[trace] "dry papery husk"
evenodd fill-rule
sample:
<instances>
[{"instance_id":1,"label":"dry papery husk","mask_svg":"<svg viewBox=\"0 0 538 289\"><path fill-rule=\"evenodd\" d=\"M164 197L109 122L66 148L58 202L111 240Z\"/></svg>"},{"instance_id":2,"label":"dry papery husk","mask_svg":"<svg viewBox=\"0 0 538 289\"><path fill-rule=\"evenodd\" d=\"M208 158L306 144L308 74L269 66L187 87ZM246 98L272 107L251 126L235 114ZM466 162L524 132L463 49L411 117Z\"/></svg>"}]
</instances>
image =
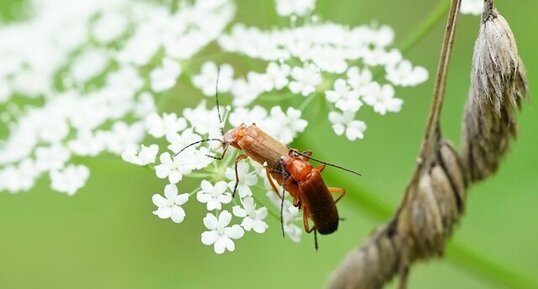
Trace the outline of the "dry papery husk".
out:
<instances>
[{"instance_id":1,"label":"dry papery husk","mask_svg":"<svg viewBox=\"0 0 538 289\"><path fill-rule=\"evenodd\" d=\"M466 105L464 121L462 157L468 169L469 178L473 181L481 180L489 176L496 171L503 156L509 149L511 140L517 136L517 113L521 108L522 101L527 97L528 92L527 75L519 54L514 36L506 20L493 7L491 2L486 1L480 32L475 44L472 67L470 94Z\"/></svg>"},{"instance_id":2,"label":"dry papery husk","mask_svg":"<svg viewBox=\"0 0 538 289\"><path fill-rule=\"evenodd\" d=\"M496 171L503 156L509 149L511 140L517 135L517 113L528 93L527 77L524 66L518 53L514 36L507 22L493 7L492 0L485 0L479 35L475 45L471 76L471 88L465 110L463 126L463 147L460 155L447 141L440 140L436 145L433 156L419 164L417 173L407 188L402 204L390 222L377 229L362 246L349 253L341 265L331 276L328 289L374 289L381 288L399 272L403 278L399 284L405 286L407 271L413 261L442 255L446 243L464 210L467 188L471 183L484 179Z\"/></svg>"},{"instance_id":3,"label":"dry papery husk","mask_svg":"<svg viewBox=\"0 0 538 289\"><path fill-rule=\"evenodd\" d=\"M328 289L369 289L380 288L400 271L413 261L417 259L442 255L445 241L450 235L459 217L462 213L466 192L466 180L462 164L457 153L449 143L442 141L439 145L435 156L414 181L408 188L406 200L392 221L377 230L363 246L349 253L339 269L333 273Z\"/></svg>"}]
</instances>

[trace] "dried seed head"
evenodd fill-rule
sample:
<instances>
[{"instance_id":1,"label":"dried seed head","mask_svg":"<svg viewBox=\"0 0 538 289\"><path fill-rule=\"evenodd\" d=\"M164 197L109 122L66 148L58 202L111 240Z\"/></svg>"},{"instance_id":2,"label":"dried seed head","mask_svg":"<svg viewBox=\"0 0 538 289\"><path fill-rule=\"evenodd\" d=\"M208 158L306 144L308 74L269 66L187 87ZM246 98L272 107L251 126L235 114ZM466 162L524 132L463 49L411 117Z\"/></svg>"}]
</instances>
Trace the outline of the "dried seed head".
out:
<instances>
[{"instance_id":1,"label":"dried seed head","mask_svg":"<svg viewBox=\"0 0 538 289\"><path fill-rule=\"evenodd\" d=\"M344 261L341 265L339 270L333 273L328 288L331 289L374 289L381 288L395 275L398 270L401 257L400 254L404 249L398 235L393 235L389 233L391 231L386 225L376 231L371 237L369 241L360 248L350 252Z\"/></svg>"},{"instance_id":2,"label":"dried seed head","mask_svg":"<svg viewBox=\"0 0 538 289\"><path fill-rule=\"evenodd\" d=\"M409 187L406 193L408 197L393 221L381 228L360 248L351 252L341 266L333 275L328 288L332 289L355 288L367 289L380 288L401 270L403 266L416 259L442 255L445 242L450 235L461 213L465 196L466 185L461 162L457 153L450 144L442 139L436 148L436 152L431 159L424 160L428 165Z\"/></svg>"},{"instance_id":3,"label":"dried seed head","mask_svg":"<svg viewBox=\"0 0 538 289\"><path fill-rule=\"evenodd\" d=\"M418 183L414 188L413 195L408 206L408 216L407 220L410 231L410 238L413 242L418 256L441 255L444 243L443 233L444 231L440 207L436 199L435 192L432 185L432 180L430 171L420 176Z\"/></svg>"},{"instance_id":4,"label":"dried seed head","mask_svg":"<svg viewBox=\"0 0 538 289\"><path fill-rule=\"evenodd\" d=\"M464 134L463 157L469 172L468 177L474 181L481 180L496 171L502 156L508 151L511 139L517 135L517 110L521 108L521 101L527 97L528 89L526 72L523 64L519 56L514 36L507 22L492 5L492 1L486 0L480 31L475 46L473 58L470 95L466 105Z\"/></svg>"},{"instance_id":5,"label":"dried seed head","mask_svg":"<svg viewBox=\"0 0 538 289\"><path fill-rule=\"evenodd\" d=\"M454 149L453 145L445 141L442 145L439 151L440 155L440 162L450 182L452 189L456 193L455 200L458 211L460 214L463 213L466 196L466 189L468 184L466 181L464 167L459 157L458 152Z\"/></svg>"},{"instance_id":6,"label":"dried seed head","mask_svg":"<svg viewBox=\"0 0 538 289\"><path fill-rule=\"evenodd\" d=\"M484 104L488 102L495 106L495 110L500 114L501 107L508 96L506 94L513 86L514 79L519 70L520 62L517 47L514 36L506 20L492 6L491 1L485 1L485 7L479 34L475 44L473 59L473 67L471 80L472 84L473 95L479 103Z\"/></svg>"}]
</instances>

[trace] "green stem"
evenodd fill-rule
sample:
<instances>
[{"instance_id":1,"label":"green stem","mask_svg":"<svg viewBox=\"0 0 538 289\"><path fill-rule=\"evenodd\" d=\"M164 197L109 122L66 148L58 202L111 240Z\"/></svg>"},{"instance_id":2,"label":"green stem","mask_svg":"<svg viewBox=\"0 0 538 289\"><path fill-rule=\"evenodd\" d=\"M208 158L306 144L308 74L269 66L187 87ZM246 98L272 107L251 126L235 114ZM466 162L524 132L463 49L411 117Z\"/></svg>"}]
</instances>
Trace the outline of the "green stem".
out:
<instances>
[{"instance_id":1,"label":"green stem","mask_svg":"<svg viewBox=\"0 0 538 289\"><path fill-rule=\"evenodd\" d=\"M315 93L310 95L302 102L302 103L298 109L301 111L304 111L309 104L317 97L317 94Z\"/></svg>"}]
</instances>

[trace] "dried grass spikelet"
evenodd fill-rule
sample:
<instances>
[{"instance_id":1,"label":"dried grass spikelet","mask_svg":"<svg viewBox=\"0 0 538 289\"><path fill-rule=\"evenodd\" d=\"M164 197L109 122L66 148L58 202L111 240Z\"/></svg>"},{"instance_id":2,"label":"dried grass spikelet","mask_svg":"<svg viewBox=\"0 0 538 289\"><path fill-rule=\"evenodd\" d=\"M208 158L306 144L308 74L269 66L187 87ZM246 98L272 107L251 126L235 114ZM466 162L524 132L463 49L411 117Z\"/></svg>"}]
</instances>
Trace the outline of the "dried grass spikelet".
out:
<instances>
[{"instance_id":1,"label":"dried grass spikelet","mask_svg":"<svg viewBox=\"0 0 538 289\"><path fill-rule=\"evenodd\" d=\"M491 0L485 1L480 32L475 44L472 67L470 95L466 105L464 123L464 140L462 154L465 163L469 171L469 176L472 181L482 180L496 171L503 155L509 150L511 139L517 135L517 112L521 107L522 100L527 97L528 89L526 72L518 52L514 36L506 20L494 8Z\"/></svg>"},{"instance_id":2,"label":"dried grass spikelet","mask_svg":"<svg viewBox=\"0 0 538 289\"><path fill-rule=\"evenodd\" d=\"M459 217L463 211L466 186L464 169L457 153L449 143L442 141L436 147L436 152L430 160L424 160L427 164L410 185L406 193L406 198L400 209L391 221L376 231L363 246L351 252L337 270L333 273L328 288L333 289L371 289L380 288L394 276L406 268L414 260L442 255L445 241L450 235Z\"/></svg>"}]
</instances>

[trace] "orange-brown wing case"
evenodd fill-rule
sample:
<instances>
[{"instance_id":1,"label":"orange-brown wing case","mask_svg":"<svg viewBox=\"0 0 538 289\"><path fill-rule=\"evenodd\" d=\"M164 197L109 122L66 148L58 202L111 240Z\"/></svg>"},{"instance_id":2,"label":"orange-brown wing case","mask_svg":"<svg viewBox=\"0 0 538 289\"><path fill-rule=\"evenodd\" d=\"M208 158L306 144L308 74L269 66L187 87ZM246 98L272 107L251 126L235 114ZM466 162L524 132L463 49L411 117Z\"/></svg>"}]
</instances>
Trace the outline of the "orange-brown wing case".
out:
<instances>
[{"instance_id":1,"label":"orange-brown wing case","mask_svg":"<svg viewBox=\"0 0 538 289\"><path fill-rule=\"evenodd\" d=\"M267 169L271 171L272 169L279 170L280 168L280 158L288 154L289 150L286 145L278 141L258 128L254 124L247 127L248 134L238 141L238 144L248 157L261 164L267 163L266 164Z\"/></svg>"},{"instance_id":2,"label":"orange-brown wing case","mask_svg":"<svg viewBox=\"0 0 538 289\"><path fill-rule=\"evenodd\" d=\"M337 230L339 221L337 209L334 200L322 178L320 172L314 169L310 177L298 184L301 192L301 200L303 209L308 210L311 218L317 230L320 234L330 234Z\"/></svg>"}]
</instances>

